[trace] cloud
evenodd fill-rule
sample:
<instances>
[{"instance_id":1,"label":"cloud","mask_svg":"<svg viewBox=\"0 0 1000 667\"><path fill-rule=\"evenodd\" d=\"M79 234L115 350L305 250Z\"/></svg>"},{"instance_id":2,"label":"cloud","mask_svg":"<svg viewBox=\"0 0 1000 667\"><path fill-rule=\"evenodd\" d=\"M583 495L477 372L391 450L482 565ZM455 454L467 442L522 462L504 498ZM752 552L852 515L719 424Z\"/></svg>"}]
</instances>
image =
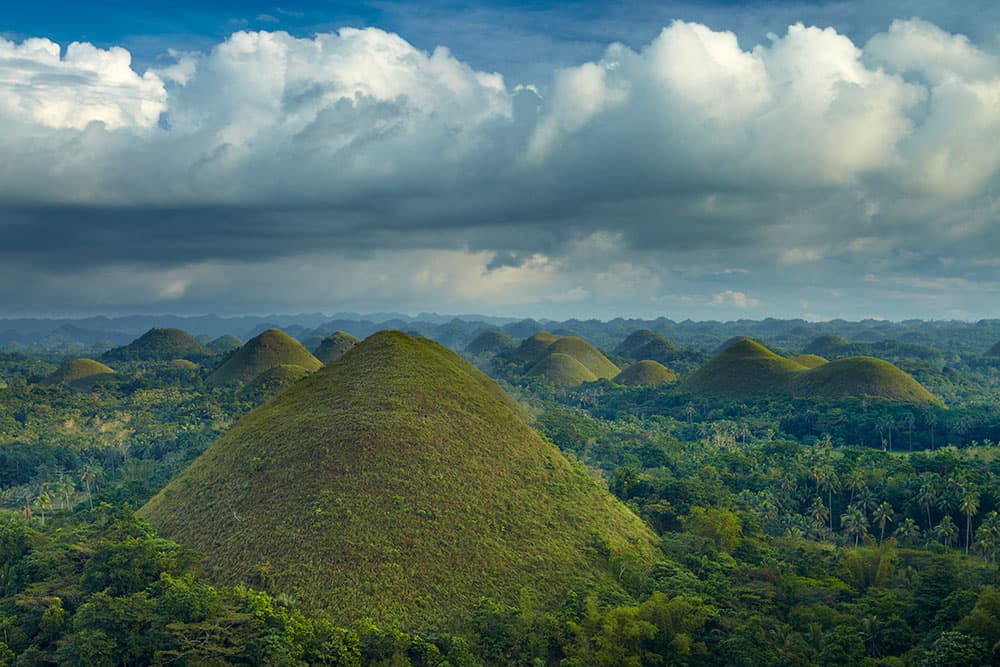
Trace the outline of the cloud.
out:
<instances>
[{"instance_id":1,"label":"cloud","mask_svg":"<svg viewBox=\"0 0 1000 667\"><path fill-rule=\"evenodd\" d=\"M754 45L700 23L673 21L641 48L611 43L599 58L554 70L542 80L515 83L464 62L443 46L427 51L386 30L346 28L305 38L278 31L238 31L206 52L170 51L151 71L137 72L127 50L76 43L64 49L44 38L0 45L0 260L40 278L39 302L67 293L86 275L96 281L93 303L147 300L207 309L212 300L244 303L263 293L250 283L220 280L309 260L358 271L342 300L395 300L395 305L440 301L544 309L557 302L602 312L675 307L687 293L710 311L782 303L824 303L825 290L873 290L862 276L926 277L929 282L895 280L897 295L941 285L971 305L991 283L988 259L999 253L995 196L1000 168L1000 66L994 45L978 44L922 20L897 21L861 45L833 29L794 24ZM838 314L865 307L862 299L830 305ZM301 277L348 276L328 267ZM0 304L16 301L13 288L0 288ZM123 286L123 275L136 275L134 294ZM379 275L406 285L388 291ZM725 282L740 270L740 291Z\"/></svg>"}]
</instances>

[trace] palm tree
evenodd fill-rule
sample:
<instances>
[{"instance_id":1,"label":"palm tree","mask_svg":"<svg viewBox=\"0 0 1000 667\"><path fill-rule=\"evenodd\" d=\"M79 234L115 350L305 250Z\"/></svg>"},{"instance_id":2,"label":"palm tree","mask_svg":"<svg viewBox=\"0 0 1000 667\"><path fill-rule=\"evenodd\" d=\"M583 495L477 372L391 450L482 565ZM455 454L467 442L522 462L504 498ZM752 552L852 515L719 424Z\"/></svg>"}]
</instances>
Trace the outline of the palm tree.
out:
<instances>
[{"instance_id":1,"label":"palm tree","mask_svg":"<svg viewBox=\"0 0 1000 667\"><path fill-rule=\"evenodd\" d=\"M868 521L863 511L858 507L853 505L848 507L847 511L840 518L844 531L855 538L855 547L857 547L859 542L860 537L867 534L867 529Z\"/></svg>"},{"instance_id":2,"label":"palm tree","mask_svg":"<svg viewBox=\"0 0 1000 667\"><path fill-rule=\"evenodd\" d=\"M819 483L828 493L830 517L830 530L834 531L833 522L833 518L832 495L835 490L839 490L840 486L839 479L832 467L827 466L821 481Z\"/></svg>"},{"instance_id":3,"label":"palm tree","mask_svg":"<svg viewBox=\"0 0 1000 667\"><path fill-rule=\"evenodd\" d=\"M879 543L881 544L884 540L884 535L886 523L893 521L894 513L893 509L890 503L886 501L882 501L874 511L874 518L878 523L880 527L880 536Z\"/></svg>"},{"instance_id":4,"label":"palm tree","mask_svg":"<svg viewBox=\"0 0 1000 667\"><path fill-rule=\"evenodd\" d=\"M903 542L911 545L919 538L921 531L916 522L908 516L899 526L894 533L897 538Z\"/></svg>"},{"instance_id":5,"label":"palm tree","mask_svg":"<svg viewBox=\"0 0 1000 667\"><path fill-rule=\"evenodd\" d=\"M922 505L926 509L928 525L928 530L933 529L931 518L930 508L938 499L938 493L935 485L932 480L928 479L921 485L916 498L917 502Z\"/></svg>"},{"instance_id":6,"label":"palm tree","mask_svg":"<svg viewBox=\"0 0 1000 667\"><path fill-rule=\"evenodd\" d=\"M820 526L825 526L825 525L829 518L829 511L823 502L821 497L817 496L814 499L809 511L812 518L815 523Z\"/></svg>"},{"instance_id":7,"label":"palm tree","mask_svg":"<svg viewBox=\"0 0 1000 667\"><path fill-rule=\"evenodd\" d=\"M966 517L966 554L968 554L971 546L972 528L972 517L978 512L980 500L978 491L972 490L968 490L964 495L959 503L959 507Z\"/></svg>"},{"instance_id":8,"label":"palm tree","mask_svg":"<svg viewBox=\"0 0 1000 667\"><path fill-rule=\"evenodd\" d=\"M51 495L46 491L44 491L35 498L35 503L41 515L42 526L45 524L45 510L51 507L52 501Z\"/></svg>"},{"instance_id":9,"label":"palm tree","mask_svg":"<svg viewBox=\"0 0 1000 667\"><path fill-rule=\"evenodd\" d=\"M1000 545L1000 519L996 510L987 514L982 523L976 532L976 543L984 558L985 562L989 563L996 558L997 550Z\"/></svg>"},{"instance_id":10,"label":"palm tree","mask_svg":"<svg viewBox=\"0 0 1000 667\"><path fill-rule=\"evenodd\" d=\"M85 486L87 492L89 507L93 509L92 496L92 485L95 486L102 476L103 470L98 466L90 464L86 464L81 468L80 480Z\"/></svg>"},{"instance_id":11,"label":"palm tree","mask_svg":"<svg viewBox=\"0 0 1000 667\"><path fill-rule=\"evenodd\" d=\"M950 515L946 514L938 525L933 531L936 539L946 546L951 548L958 536L958 530L953 521Z\"/></svg>"},{"instance_id":12,"label":"palm tree","mask_svg":"<svg viewBox=\"0 0 1000 667\"><path fill-rule=\"evenodd\" d=\"M846 486L851 492L848 504L853 504L855 495L859 491L867 487L867 476L864 470L858 466L850 470L846 477Z\"/></svg>"}]
</instances>

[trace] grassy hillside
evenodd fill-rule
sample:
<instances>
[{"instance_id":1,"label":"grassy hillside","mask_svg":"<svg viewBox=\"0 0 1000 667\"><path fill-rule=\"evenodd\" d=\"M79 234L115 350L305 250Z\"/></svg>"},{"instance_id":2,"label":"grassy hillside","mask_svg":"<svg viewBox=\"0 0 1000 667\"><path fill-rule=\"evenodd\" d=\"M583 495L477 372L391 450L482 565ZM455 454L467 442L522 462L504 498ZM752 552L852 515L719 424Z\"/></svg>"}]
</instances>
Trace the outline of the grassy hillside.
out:
<instances>
[{"instance_id":1,"label":"grassy hillside","mask_svg":"<svg viewBox=\"0 0 1000 667\"><path fill-rule=\"evenodd\" d=\"M516 349L512 350L508 356L513 362L529 365L538 361L546 351L548 347L558 340L558 336L546 331L541 331L523 340Z\"/></svg>"},{"instance_id":2,"label":"grassy hillside","mask_svg":"<svg viewBox=\"0 0 1000 667\"><path fill-rule=\"evenodd\" d=\"M109 376L115 374L114 370L101 362L87 358L82 358L70 361L64 364L47 378L46 382L50 384L66 383L71 384L86 380L91 380L104 376Z\"/></svg>"},{"instance_id":3,"label":"grassy hillside","mask_svg":"<svg viewBox=\"0 0 1000 667\"><path fill-rule=\"evenodd\" d=\"M319 346L315 349L314 354L322 363L326 364L338 359L360 342L358 338L348 333L341 331L337 331L323 339Z\"/></svg>"},{"instance_id":4,"label":"grassy hillside","mask_svg":"<svg viewBox=\"0 0 1000 667\"><path fill-rule=\"evenodd\" d=\"M314 372L323 364L297 341L278 329L268 329L249 341L236 351L205 379L211 385L223 385L249 381L269 369L282 364L295 365Z\"/></svg>"},{"instance_id":5,"label":"grassy hillside","mask_svg":"<svg viewBox=\"0 0 1000 667\"><path fill-rule=\"evenodd\" d=\"M558 387L571 387L587 382L597 381L598 377L578 360L566 353L550 353L545 355L527 371L527 375L531 377L539 377Z\"/></svg>"},{"instance_id":6,"label":"grassy hillside","mask_svg":"<svg viewBox=\"0 0 1000 667\"><path fill-rule=\"evenodd\" d=\"M174 370L187 371L197 371L200 367L199 365L189 360L183 359L176 359L168 362L168 367Z\"/></svg>"},{"instance_id":7,"label":"grassy hillside","mask_svg":"<svg viewBox=\"0 0 1000 667\"><path fill-rule=\"evenodd\" d=\"M869 398L890 403L937 404L941 403L912 377L889 362L869 357L852 357L829 362L810 354L795 360L783 358L756 341L744 338L731 345L687 379L682 385L683 389L692 393L725 398L747 398L773 396L793 396L818 400L834 400L848 398Z\"/></svg>"},{"instance_id":8,"label":"grassy hillside","mask_svg":"<svg viewBox=\"0 0 1000 667\"><path fill-rule=\"evenodd\" d=\"M513 409L513 402L494 382L452 352L434 342L388 331L375 334L334 363L299 381L240 420L140 511L168 537L207 553L206 563L217 580L254 582L292 595L306 608L323 612L342 624L366 616L381 624L446 625L484 596L514 604L525 587L536 593L542 605L556 604L571 583L582 578L614 586L614 578L593 544L606 544L614 554L635 553L642 561L654 558L653 536L640 520L527 425Z\"/></svg>"},{"instance_id":9,"label":"grassy hillside","mask_svg":"<svg viewBox=\"0 0 1000 667\"><path fill-rule=\"evenodd\" d=\"M827 363L829 363L827 359L821 356L813 354L803 354L795 357L792 360L808 369L812 369Z\"/></svg>"},{"instance_id":10,"label":"grassy hillside","mask_svg":"<svg viewBox=\"0 0 1000 667\"><path fill-rule=\"evenodd\" d=\"M803 351L804 354L813 354L824 357L829 357L836 356L849 346L849 341L841 336L829 334L825 334L812 339L806 346Z\"/></svg>"},{"instance_id":11,"label":"grassy hillside","mask_svg":"<svg viewBox=\"0 0 1000 667\"><path fill-rule=\"evenodd\" d=\"M807 372L798 374L792 381L791 390L795 396L831 399L849 397L866 397L893 403L940 404L939 400L930 393L911 376L889 362L871 357L852 357L829 362Z\"/></svg>"},{"instance_id":12,"label":"grassy hillside","mask_svg":"<svg viewBox=\"0 0 1000 667\"><path fill-rule=\"evenodd\" d=\"M517 347L517 343L515 339L504 332L494 329L490 329L481 333L466 346L466 352L473 355L484 354L496 354L513 349Z\"/></svg>"},{"instance_id":13,"label":"grassy hillside","mask_svg":"<svg viewBox=\"0 0 1000 667\"><path fill-rule=\"evenodd\" d=\"M632 333L613 350L615 354L625 358L637 360L648 359L662 362L675 354L678 350L677 346L665 336L650 329L640 329Z\"/></svg>"},{"instance_id":14,"label":"grassy hillside","mask_svg":"<svg viewBox=\"0 0 1000 667\"><path fill-rule=\"evenodd\" d=\"M206 345L209 350L215 354L225 354L242 346L242 341L234 335L226 334L209 341Z\"/></svg>"},{"instance_id":15,"label":"grassy hillside","mask_svg":"<svg viewBox=\"0 0 1000 667\"><path fill-rule=\"evenodd\" d=\"M678 377L674 371L653 360L642 360L627 367L612 380L619 384L634 386L655 386L677 382Z\"/></svg>"},{"instance_id":16,"label":"grassy hillside","mask_svg":"<svg viewBox=\"0 0 1000 667\"><path fill-rule=\"evenodd\" d=\"M180 329L172 328L153 328L128 345L110 350L103 355L103 359L115 361L168 361L180 358L194 360L200 360L213 354L211 350L188 333Z\"/></svg>"},{"instance_id":17,"label":"grassy hillside","mask_svg":"<svg viewBox=\"0 0 1000 667\"><path fill-rule=\"evenodd\" d=\"M309 370L301 366L290 364L280 364L263 372L248 382L243 389L243 395L250 400L257 402L272 396L297 381L310 374Z\"/></svg>"},{"instance_id":18,"label":"grassy hillside","mask_svg":"<svg viewBox=\"0 0 1000 667\"><path fill-rule=\"evenodd\" d=\"M688 392L723 397L743 397L775 392L780 393L786 391L789 374L805 370L804 366L776 354L757 341L747 338L739 338L685 380L682 386Z\"/></svg>"},{"instance_id":19,"label":"grassy hillside","mask_svg":"<svg viewBox=\"0 0 1000 667\"><path fill-rule=\"evenodd\" d=\"M555 354L566 354L574 358L599 378L611 378L617 375L621 370L593 345L581 338L574 336L561 337L545 350L546 355Z\"/></svg>"}]
</instances>

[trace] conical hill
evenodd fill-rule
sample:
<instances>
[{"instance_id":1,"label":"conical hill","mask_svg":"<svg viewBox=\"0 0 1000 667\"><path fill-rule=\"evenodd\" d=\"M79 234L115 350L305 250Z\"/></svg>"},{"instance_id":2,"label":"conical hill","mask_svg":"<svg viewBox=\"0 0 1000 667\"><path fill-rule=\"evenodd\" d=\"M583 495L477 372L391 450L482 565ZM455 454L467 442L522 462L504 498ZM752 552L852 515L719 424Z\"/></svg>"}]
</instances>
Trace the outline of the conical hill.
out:
<instances>
[{"instance_id":1,"label":"conical hill","mask_svg":"<svg viewBox=\"0 0 1000 667\"><path fill-rule=\"evenodd\" d=\"M224 354L232 351L238 348L243 344L241 340L232 334L225 334L209 341L206 345L210 351L216 354Z\"/></svg>"},{"instance_id":2,"label":"conical hill","mask_svg":"<svg viewBox=\"0 0 1000 667\"><path fill-rule=\"evenodd\" d=\"M309 371L315 371L323 364L297 341L278 329L268 329L252 339L231 355L207 377L206 381L211 385L224 385L249 381L271 368L283 364L299 366Z\"/></svg>"},{"instance_id":3,"label":"conical hill","mask_svg":"<svg viewBox=\"0 0 1000 667\"><path fill-rule=\"evenodd\" d=\"M598 378L613 378L622 370L612 362L599 350L589 342L579 337L574 336L560 337L545 350L546 355L559 353L569 355L578 361Z\"/></svg>"},{"instance_id":4,"label":"conical hill","mask_svg":"<svg viewBox=\"0 0 1000 667\"><path fill-rule=\"evenodd\" d=\"M556 605L572 582L583 578L615 587L613 575L591 546L606 543L613 554L633 554L644 562L655 558L654 538L643 522L524 422L516 411L516 404L493 381L451 351L431 341L385 330L370 337L334 363L295 383L241 419L139 512L168 537L203 552L214 576L221 581L263 581L271 591L291 593L306 609L322 611L341 624L366 616L380 624L447 625L469 611L482 596L515 604L523 588L533 591L543 605Z\"/></svg>"},{"instance_id":5,"label":"conical hill","mask_svg":"<svg viewBox=\"0 0 1000 667\"><path fill-rule=\"evenodd\" d=\"M67 383L72 384L95 380L99 378L110 377L116 373L113 369L102 363L92 359L80 358L65 363L46 379L46 383L51 384Z\"/></svg>"},{"instance_id":6,"label":"conical hill","mask_svg":"<svg viewBox=\"0 0 1000 667\"><path fill-rule=\"evenodd\" d=\"M528 376L541 378L557 387L573 387L583 383L596 381L598 377L579 361L570 355L563 353L551 353L545 355L526 372Z\"/></svg>"},{"instance_id":7,"label":"conical hill","mask_svg":"<svg viewBox=\"0 0 1000 667\"><path fill-rule=\"evenodd\" d=\"M789 373L806 370L804 366L778 355L757 341L745 337L738 338L689 377L683 384L684 389L693 393L736 398L781 391L786 388Z\"/></svg>"},{"instance_id":8,"label":"conical hill","mask_svg":"<svg viewBox=\"0 0 1000 667\"><path fill-rule=\"evenodd\" d=\"M476 336L466 347L466 352L473 355L484 354L495 354L516 348L518 344L514 338L502 331L494 329L489 329Z\"/></svg>"},{"instance_id":9,"label":"conical hill","mask_svg":"<svg viewBox=\"0 0 1000 667\"><path fill-rule=\"evenodd\" d=\"M642 360L627 367L613 379L615 383L632 386L655 386L677 382L678 377L674 371L653 360Z\"/></svg>"},{"instance_id":10,"label":"conical hill","mask_svg":"<svg viewBox=\"0 0 1000 667\"><path fill-rule=\"evenodd\" d=\"M341 331L337 331L323 339L319 346L314 350L314 355L324 364L329 363L338 359L360 342L358 338L348 333Z\"/></svg>"},{"instance_id":11,"label":"conical hill","mask_svg":"<svg viewBox=\"0 0 1000 667\"><path fill-rule=\"evenodd\" d=\"M212 351L186 331L174 328L153 328L128 345L110 350L102 356L107 360L130 361L169 361L180 358L196 361L212 355Z\"/></svg>"},{"instance_id":12,"label":"conical hill","mask_svg":"<svg viewBox=\"0 0 1000 667\"><path fill-rule=\"evenodd\" d=\"M664 363L674 358L678 351L677 346L665 336L650 329L642 329L633 332L613 350L615 354L628 359L639 360L652 360Z\"/></svg>"}]
</instances>

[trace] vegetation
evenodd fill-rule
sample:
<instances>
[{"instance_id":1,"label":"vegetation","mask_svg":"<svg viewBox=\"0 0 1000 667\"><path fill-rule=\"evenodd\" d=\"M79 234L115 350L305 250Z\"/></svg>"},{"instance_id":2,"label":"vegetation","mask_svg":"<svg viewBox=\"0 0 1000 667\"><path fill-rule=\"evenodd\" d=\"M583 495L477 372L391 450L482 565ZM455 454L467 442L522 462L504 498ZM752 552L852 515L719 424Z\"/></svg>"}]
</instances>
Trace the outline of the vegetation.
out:
<instances>
[{"instance_id":1,"label":"vegetation","mask_svg":"<svg viewBox=\"0 0 1000 667\"><path fill-rule=\"evenodd\" d=\"M306 376L310 374L309 370L301 366L290 364L280 364L265 371L246 383L242 393L246 398L254 403L259 403Z\"/></svg>"},{"instance_id":2,"label":"vegetation","mask_svg":"<svg viewBox=\"0 0 1000 667\"><path fill-rule=\"evenodd\" d=\"M241 420L141 510L167 537L208 554L208 567L221 581L255 583L293 595L307 610L322 611L343 624L366 616L380 623L404 622L450 624L460 611L471 612L481 596L512 605L526 589L547 606L557 604L575 579L614 584L606 565L609 558L653 559L652 535L634 515L611 498L583 469L572 465L550 444L539 437L519 416L492 381L443 346L397 332L379 332L336 362L291 386ZM594 554L595 540L607 554Z\"/></svg>"},{"instance_id":3,"label":"vegetation","mask_svg":"<svg viewBox=\"0 0 1000 667\"><path fill-rule=\"evenodd\" d=\"M180 358L196 361L212 356L212 351L185 331L174 328L153 328L134 341L125 346L112 349L104 354L104 359L114 361L168 361Z\"/></svg>"},{"instance_id":4,"label":"vegetation","mask_svg":"<svg viewBox=\"0 0 1000 667\"><path fill-rule=\"evenodd\" d=\"M829 363L827 359L821 356L813 354L802 354L792 358L792 360L808 369L812 369L827 363Z\"/></svg>"},{"instance_id":5,"label":"vegetation","mask_svg":"<svg viewBox=\"0 0 1000 667\"><path fill-rule=\"evenodd\" d=\"M337 331L323 339L313 353L323 364L327 364L338 359L360 342L358 338L342 331Z\"/></svg>"},{"instance_id":6,"label":"vegetation","mask_svg":"<svg viewBox=\"0 0 1000 667\"><path fill-rule=\"evenodd\" d=\"M514 338L508 334L496 329L488 329L480 334L466 346L466 352L472 355L491 354L496 354L516 348L518 344Z\"/></svg>"},{"instance_id":7,"label":"vegetation","mask_svg":"<svg viewBox=\"0 0 1000 667\"><path fill-rule=\"evenodd\" d=\"M563 353L550 353L545 355L527 371L526 375L530 377L537 377L556 387L572 387L587 382L597 381L597 377L592 371L571 355Z\"/></svg>"},{"instance_id":8,"label":"vegetation","mask_svg":"<svg viewBox=\"0 0 1000 667\"><path fill-rule=\"evenodd\" d=\"M210 340L206 345L214 354L226 354L242 346L243 342L235 336L230 334L225 334L216 338Z\"/></svg>"},{"instance_id":9,"label":"vegetation","mask_svg":"<svg viewBox=\"0 0 1000 667\"><path fill-rule=\"evenodd\" d=\"M92 359L82 358L66 362L47 378L47 382L54 384L62 383L73 384L78 384L82 381L92 381L96 379L105 378L115 374L114 370L106 365Z\"/></svg>"},{"instance_id":10,"label":"vegetation","mask_svg":"<svg viewBox=\"0 0 1000 667\"><path fill-rule=\"evenodd\" d=\"M302 367L311 372L320 368L323 364L297 341L278 329L268 329L252 339L228 356L225 361L206 378L207 383L214 386L229 385L249 381L275 366L284 364Z\"/></svg>"},{"instance_id":11,"label":"vegetation","mask_svg":"<svg viewBox=\"0 0 1000 667\"><path fill-rule=\"evenodd\" d=\"M677 382L678 378L676 373L656 361L648 360L642 360L627 367L613 379L615 383L632 386L655 386Z\"/></svg>"}]
</instances>

